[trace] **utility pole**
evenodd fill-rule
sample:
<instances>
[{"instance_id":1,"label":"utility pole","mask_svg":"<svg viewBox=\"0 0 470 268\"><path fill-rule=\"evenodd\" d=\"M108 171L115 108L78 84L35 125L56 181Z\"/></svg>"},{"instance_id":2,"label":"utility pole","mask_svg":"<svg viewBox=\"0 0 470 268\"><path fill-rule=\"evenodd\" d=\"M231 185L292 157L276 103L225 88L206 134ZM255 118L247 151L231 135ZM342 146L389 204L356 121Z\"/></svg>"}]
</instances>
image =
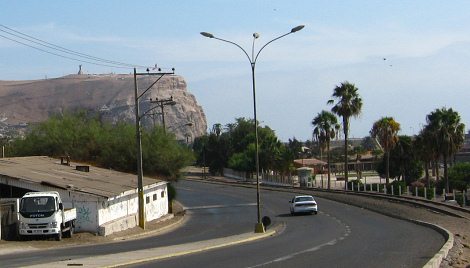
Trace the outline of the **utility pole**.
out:
<instances>
[{"instance_id":1,"label":"utility pole","mask_svg":"<svg viewBox=\"0 0 470 268\"><path fill-rule=\"evenodd\" d=\"M164 133L166 133L165 116L164 110L164 106L172 105L170 106L172 106L176 104L176 101L174 101L172 96L169 98L164 99L160 99L156 98L155 100L150 99L150 103L154 104L154 103L158 104L156 105L161 108L162 123L163 127Z\"/></svg>"},{"instance_id":2,"label":"utility pole","mask_svg":"<svg viewBox=\"0 0 470 268\"><path fill-rule=\"evenodd\" d=\"M137 163L138 195L138 204L139 222L139 226L143 229L145 229L145 209L143 183L142 149L141 138L141 126L140 122L141 118L154 109L151 109L145 112L142 115L140 114L139 99L149 90L165 75L169 74L174 75L174 67L171 72L160 72L160 68L158 73L153 73L148 72L144 73L137 73L136 68L134 68L134 78L135 100L135 106L136 128L137 158ZM140 94L138 89L137 76L143 76L141 75L157 76L158 78L146 89Z\"/></svg>"}]
</instances>

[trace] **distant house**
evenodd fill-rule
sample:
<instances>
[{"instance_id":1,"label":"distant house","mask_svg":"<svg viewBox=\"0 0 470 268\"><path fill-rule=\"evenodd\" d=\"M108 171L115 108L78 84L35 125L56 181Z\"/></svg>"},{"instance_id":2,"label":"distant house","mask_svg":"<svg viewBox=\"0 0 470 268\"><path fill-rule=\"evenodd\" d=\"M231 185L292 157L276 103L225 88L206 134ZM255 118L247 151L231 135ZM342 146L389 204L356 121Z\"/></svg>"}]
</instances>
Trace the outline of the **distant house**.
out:
<instances>
[{"instance_id":1,"label":"distant house","mask_svg":"<svg viewBox=\"0 0 470 268\"><path fill-rule=\"evenodd\" d=\"M294 167L299 168L304 167L308 167L313 169L313 173L316 174L317 174L326 169L327 164L328 163L315 158L307 158L305 159L295 159L294 162Z\"/></svg>"},{"instance_id":2,"label":"distant house","mask_svg":"<svg viewBox=\"0 0 470 268\"><path fill-rule=\"evenodd\" d=\"M456 162L470 162L470 129L467 134L465 134L464 142L463 146L459 152L455 155L455 158Z\"/></svg>"},{"instance_id":3,"label":"distant house","mask_svg":"<svg viewBox=\"0 0 470 268\"><path fill-rule=\"evenodd\" d=\"M31 191L58 191L66 209L73 207L77 209L77 220L76 231L84 231L106 235L138 225L138 198L137 179L136 175L71 162L67 159L58 159L42 156L6 158L0 159L0 199L20 198L24 193ZM168 214L168 197L167 182L143 177L144 191L145 215L146 221L151 221Z\"/></svg>"}]
</instances>

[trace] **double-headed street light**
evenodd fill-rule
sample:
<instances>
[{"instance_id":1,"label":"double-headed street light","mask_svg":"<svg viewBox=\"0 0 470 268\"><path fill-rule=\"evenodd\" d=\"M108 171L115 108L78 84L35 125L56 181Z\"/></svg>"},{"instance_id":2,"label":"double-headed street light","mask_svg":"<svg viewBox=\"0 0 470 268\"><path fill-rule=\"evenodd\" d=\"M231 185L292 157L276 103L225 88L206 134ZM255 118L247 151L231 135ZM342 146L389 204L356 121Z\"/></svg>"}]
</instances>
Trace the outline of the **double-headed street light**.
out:
<instances>
[{"instance_id":1,"label":"double-headed street light","mask_svg":"<svg viewBox=\"0 0 470 268\"><path fill-rule=\"evenodd\" d=\"M253 101L253 105L255 128L255 154L256 176L257 208L257 222L255 226L255 233L261 233L265 232L264 226L261 220L260 204L259 175L259 162L258 129L258 125L256 109L256 102L255 79L255 67L258 57L263 49L269 44L283 37L296 32L304 28L304 25L299 25L299 26L292 28L291 31L278 37L273 39L262 46L260 50L255 54L254 48L255 40L261 36L257 33L253 33L253 38L251 56L244 50L241 46L234 42L216 37L212 34L207 32L201 32L200 34L206 37L215 39L232 44L240 48L247 57L250 63L252 72L252 83Z\"/></svg>"}]
</instances>

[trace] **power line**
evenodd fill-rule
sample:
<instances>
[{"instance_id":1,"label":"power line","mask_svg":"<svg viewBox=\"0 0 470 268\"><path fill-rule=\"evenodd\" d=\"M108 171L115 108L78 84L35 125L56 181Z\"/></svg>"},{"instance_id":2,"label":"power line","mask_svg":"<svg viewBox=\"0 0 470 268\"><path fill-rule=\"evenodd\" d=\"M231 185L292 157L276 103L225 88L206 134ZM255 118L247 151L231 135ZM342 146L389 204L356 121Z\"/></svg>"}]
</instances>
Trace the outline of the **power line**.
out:
<instances>
[{"instance_id":1,"label":"power line","mask_svg":"<svg viewBox=\"0 0 470 268\"><path fill-rule=\"evenodd\" d=\"M80 59L74 58L60 54L55 53L17 40L0 34L0 37L2 37L9 40L23 45L37 50L57 56L72 60L88 63L96 65L104 66L116 68L122 68L127 69L136 67L143 68L149 68L146 66L138 65L109 60L93 56L83 53L68 49L34 37L15 30L8 27L4 25L0 24L0 26L7 30L0 29L0 31L20 39L54 50L64 53L94 61L107 63L106 64L98 63Z\"/></svg>"},{"instance_id":2,"label":"power line","mask_svg":"<svg viewBox=\"0 0 470 268\"><path fill-rule=\"evenodd\" d=\"M87 63L88 63L101 66L110 67L116 68L129 69L129 67L118 66L114 65L110 65L102 64L74 58L62 55L49 51L36 47L33 46L11 38L5 36L1 34L0 33L0 37L2 37L9 40L23 45L49 54L64 58L71 60Z\"/></svg>"},{"instance_id":3,"label":"power line","mask_svg":"<svg viewBox=\"0 0 470 268\"><path fill-rule=\"evenodd\" d=\"M3 25L0 25L0 27L2 27L6 28L11 31L18 33L19 35L0 29L0 31L13 36L29 42L31 42L50 49L57 50L64 53L70 54L81 57L97 61L100 61L113 64L116 65L120 65L127 66L132 68L135 66L134 65L108 60L96 57L82 53L67 49L39 39L33 37L14 30L7 27ZM29 38L22 37L25 36ZM22 35L24 36L19 36Z\"/></svg>"}]
</instances>

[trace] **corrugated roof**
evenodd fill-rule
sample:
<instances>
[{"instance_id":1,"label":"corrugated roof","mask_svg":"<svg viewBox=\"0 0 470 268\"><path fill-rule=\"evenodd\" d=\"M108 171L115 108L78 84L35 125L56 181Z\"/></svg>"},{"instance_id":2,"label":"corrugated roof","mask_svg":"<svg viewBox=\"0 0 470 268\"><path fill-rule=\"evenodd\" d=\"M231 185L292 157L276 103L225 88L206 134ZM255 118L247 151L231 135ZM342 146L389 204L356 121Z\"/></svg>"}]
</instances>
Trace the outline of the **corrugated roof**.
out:
<instances>
[{"instance_id":1,"label":"corrugated roof","mask_svg":"<svg viewBox=\"0 0 470 268\"><path fill-rule=\"evenodd\" d=\"M294 160L294 164L301 166L320 166L327 165L327 162L322 161L314 158L308 158L304 159L296 159Z\"/></svg>"},{"instance_id":2,"label":"corrugated roof","mask_svg":"<svg viewBox=\"0 0 470 268\"><path fill-rule=\"evenodd\" d=\"M137 189L137 175L91 166L89 168L89 172L80 171L76 170L76 166L81 166L84 164L70 162L70 166L61 164L61 160L43 156L33 156L29 157L0 158L0 174L13 178L40 184L66 189L70 188L76 191L83 192L106 197L113 197L127 191ZM143 177L143 186L155 183L161 182L161 180Z\"/></svg>"}]
</instances>

